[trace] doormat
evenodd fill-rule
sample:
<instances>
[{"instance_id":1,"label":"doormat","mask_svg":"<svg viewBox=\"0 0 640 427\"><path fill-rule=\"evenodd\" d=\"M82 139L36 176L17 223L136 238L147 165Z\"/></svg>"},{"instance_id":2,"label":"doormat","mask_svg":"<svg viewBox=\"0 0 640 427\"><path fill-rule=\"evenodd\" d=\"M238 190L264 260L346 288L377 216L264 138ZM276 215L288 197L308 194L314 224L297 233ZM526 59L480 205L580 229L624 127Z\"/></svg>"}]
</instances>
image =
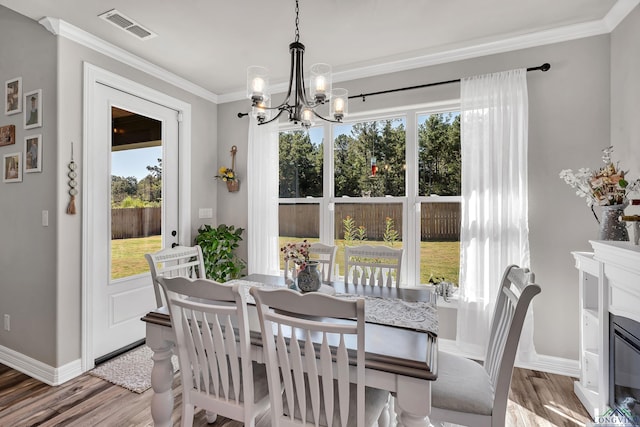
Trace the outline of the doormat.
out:
<instances>
[{"instance_id":1,"label":"doormat","mask_svg":"<svg viewBox=\"0 0 640 427\"><path fill-rule=\"evenodd\" d=\"M153 352L148 346L144 345L124 354L110 361L104 363L88 372L92 375L101 378L114 384L125 388L136 393L142 393L151 387L151 373L153 366L153 362L152 358ZM173 354L172 358L173 372L177 372L179 367L177 357Z\"/></svg>"}]
</instances>

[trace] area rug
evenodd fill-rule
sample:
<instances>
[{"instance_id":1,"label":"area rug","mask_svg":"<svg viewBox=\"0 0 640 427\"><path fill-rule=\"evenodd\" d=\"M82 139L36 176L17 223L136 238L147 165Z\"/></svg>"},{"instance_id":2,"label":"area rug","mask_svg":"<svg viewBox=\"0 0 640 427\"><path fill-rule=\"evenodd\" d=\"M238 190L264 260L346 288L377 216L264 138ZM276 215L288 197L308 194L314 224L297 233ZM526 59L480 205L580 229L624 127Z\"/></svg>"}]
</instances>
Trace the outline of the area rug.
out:
<instances>
[{"instance_id":1,"label":"area rug","mask_svg":"<svg viewBox=\"0 0 640 427\"><path fill-rule=\"evenodd\" d=\"M137 393L142 393L151 387L151 373L153 366L152 351L148 346L144 345L126 353L123 355L102 364L90 371L90 374ZM178 366L177 356L173 355L172 360L174 374L178 370Z\"/></svg>"}]
</instances>

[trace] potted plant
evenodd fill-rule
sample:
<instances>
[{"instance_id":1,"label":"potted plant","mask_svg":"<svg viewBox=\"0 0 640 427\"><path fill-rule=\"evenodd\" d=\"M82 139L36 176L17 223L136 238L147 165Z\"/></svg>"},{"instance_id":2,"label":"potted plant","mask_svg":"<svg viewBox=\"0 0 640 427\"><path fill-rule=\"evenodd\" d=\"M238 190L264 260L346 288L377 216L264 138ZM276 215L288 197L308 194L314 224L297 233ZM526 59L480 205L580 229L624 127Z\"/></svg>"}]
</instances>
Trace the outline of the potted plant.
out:
<instances>
[{"instance_id":1,"label":"potted plant","mask_svg":"<svg viewBox=\"0 0 640 427\"><path fill-rule=\"evenodd\" d=\"M199 228L195 241L202 249L206 273L206 277L214 281L222 282L241 277L244 269L246 268L246 262L238 257L235 252L239 245L239 242L243 240L241 236L244 229L222 224L215 228L208 225L204 225Z\"/></svg>"}]
</instances>

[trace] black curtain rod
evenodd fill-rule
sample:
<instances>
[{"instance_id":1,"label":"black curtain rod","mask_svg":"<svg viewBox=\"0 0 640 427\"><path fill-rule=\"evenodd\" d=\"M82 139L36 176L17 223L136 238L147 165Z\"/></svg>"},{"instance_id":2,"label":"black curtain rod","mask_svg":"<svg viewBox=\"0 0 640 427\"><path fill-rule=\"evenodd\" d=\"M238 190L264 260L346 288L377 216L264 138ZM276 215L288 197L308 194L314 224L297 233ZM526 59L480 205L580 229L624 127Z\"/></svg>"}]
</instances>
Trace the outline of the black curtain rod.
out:
<instances>
[{"instance_id":1,"label":"black curtain rod","mask_svg":"<svg viewBox=\"0 0 640 427\"><path fill-rule=\"evenodd\" d=\"M364 103L366 96L371 96L390 93L402 91L411 90L441 85L460 82L462 79L453 79L455 80L450 80L407 87L395 89L373 92L362 94L349 96L348 99L362 98ZM527 71L537 71L539 70L544 72L548 71L551 67L550 63L545 63L540 66L527 68Z\"/></svg>"},{"instance_id":2,"label":"black curtain rod","mask_svg":"<svg viewBox=\"0 0 640 427\"><path fill-rule=\"evenodd\" d=\"M411 90L441 85L460 82L462 79L455 79L453 80L443 81L439 82L431 83L420 85L388 90L373 92L362 94L349 96L348 99L362 98L363 103L367 96L372 96L402 91ZM530 67L526 69L527 72L532 71L540 71L547 72L551 67L550 63L545 63L541 65L536 67ZM241 118L248 115L248 113L238 113L238 117Z\"/></svg>"}]
</instances>

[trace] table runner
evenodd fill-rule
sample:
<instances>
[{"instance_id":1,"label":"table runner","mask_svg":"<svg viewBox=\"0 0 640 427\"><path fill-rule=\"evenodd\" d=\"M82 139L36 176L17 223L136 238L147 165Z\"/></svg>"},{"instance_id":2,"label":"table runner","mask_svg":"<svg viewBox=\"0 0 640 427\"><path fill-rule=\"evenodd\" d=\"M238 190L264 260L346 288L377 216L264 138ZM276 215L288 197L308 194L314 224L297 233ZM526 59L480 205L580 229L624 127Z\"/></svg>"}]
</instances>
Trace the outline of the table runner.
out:
<instances>
[{"instance_id":1,"label":"table runner","mask_svg":"<svg viewBox=\"0 0 640 427\"><path fill-rule=\"evenodd\" d=\"M348 299L352 299L361 297L365 299L365 321L369 323L373 323L417 330L430 333L436 337L438 333L438 323L437 308L435 302L411 301L407 301L395 298L385 298L373 296L362 296L354 294L337 293L335 297ZM264 283L239 279L235 279L225 283L231 284L236 283L241 284L247 302L255 305L255 301L248 291L252 286L276 288L282 288L282 286L266 284Z\"/></svg>"}]
</instances>

